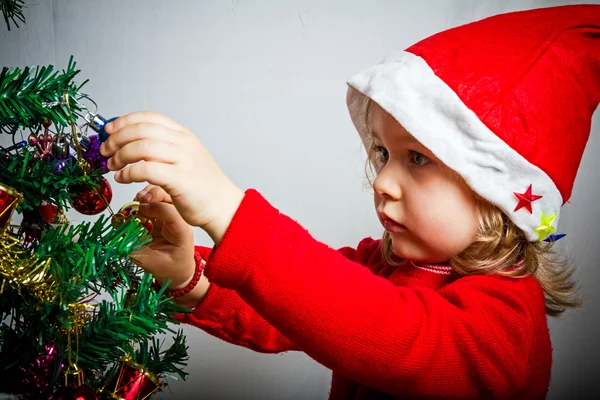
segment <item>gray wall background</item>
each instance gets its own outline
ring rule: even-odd
[[[465,0],[389,1],[324,1],[310,0],[272,1],[46,0],[27,0],[27,25],[9,32],[0,24],[0,66],[53,65],[64,68],[72,54],[82,70],[79,81],[90,79],[85,89],[99,105],[105,118],[148,108],[168,115],[196,132],[226,172],[241,188],[255,187],[284,212],[301,222],[315,237],[333,246],[354,245],[365,236],[379,237],[382,231],[373,210],[371,194],[364,178],[364,154],[345,107],[346,79],[357,71],[437,31],[502,12],[571,3],[575,1],[530,0],[488,1]],[[598,158],[600,154],[600,112],[596,113],[588,145],[570,203],[563,208],[560,231],[568,234],[561,244],[578,262],[578,274],[587,303],[585,308],[550,321],[554,350],[554,361],[550,398],[580,398],[600,390],[600,302],[596,291],[600,283],[598,228],[600,223]],[[191,353],[188,382],[172,382],[169,389],[156,398],[275,399],[327,399],[331,373],[303,354],[262,355],[222,342],[193,327],[186,327]],[[118,209],[144,185],[118,185],[109,176],[114,192],[112,207]],[[198,230],[196,243],[210,246],[209,238]],[[69,215],[72,221],[87,219],[75,212]]]

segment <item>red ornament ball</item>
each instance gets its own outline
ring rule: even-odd
[[[58,390],[52,395],[51,400],[98,400],[98,397],[96,393],[90,386],[85,384],[75,387],[63,387]]]
[[[53,219],[58,211],[58,207],[56,205],[50,204],[43,204],[39,206],[38,207],[38,211],[39,210],[42,217],[46,222],[50,223]]]
[[[103,212],[109,205],[112,199],[112,189],[107,179],[101,176],[99,187],[84,186],[84,185],[73,187],[71,191],[75,196],[71,199],[73,208],[82,214],[87,215],[94,215]]]

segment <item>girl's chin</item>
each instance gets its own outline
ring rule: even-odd
[[[416,247],[411,246],[407,246],[406,242],[399,244],[395,245],[394,240],[392,240],[392,250],[395,256],[405,261],[409,262],[413,262],[419,264],[440,264],[447,263],[450,257],[444,257],[440,255],[433,255],[420,249]]]

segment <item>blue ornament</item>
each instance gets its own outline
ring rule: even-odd
[[[0,148],[0,153],[6,153],[10,151],[19,149],[26,146],[28,143],[28,142],[23,140],[7,148]]]
[[[566,236],[566,234],[551,234],[543,241],[548,243],[555,242]]]
[[[92,129],[98,133],[98,142],[101,144],[107,140],[109,135],[104,130],[106,124],[118,118],[117,116],[107,120],[98,114],[90,114],[88,119],[89,125]]]

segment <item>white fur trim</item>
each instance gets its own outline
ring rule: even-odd
[[[411,53],[402,51],[394,54],[380,64],[371,67],[353,76],[348,82],[349,88],[347,102],[351,117],[366,147],[371,146],[365,119],[367,97],[372,99],[395,118],[401,125],[449,167],[459,173],[474,191],[503,210],[526,234],[529,241],[539,241],[539,235],[534,229],[540,226],[542,211],[546,216],[557,215],[553,226],[557,226],[562,197],[551,178],[542,170],[528,161],[503,141],[480,121],[476,114],[467,107],[450,87],[434,73],[424,59]],[[531,203],[533,211],[532,215],[524,208],[513,212],[518,202],[514,192],[524,193],[532,183],[532,193],[544,197]]]

